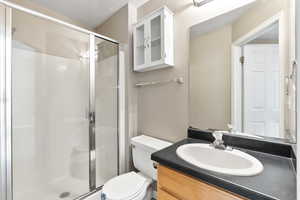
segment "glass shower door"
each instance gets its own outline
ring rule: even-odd
[[[89,192],[89,121],[88,117],[89,107],[89,35],[85,34],[55,23],[13,9],[12,16],[12,135],[12,154],[13,200],[41,200],[72,199]]]
[[[118,174],[118,108],[118,45],[96,37],[95,42],[96,55],[95,62],[96,60],[95,87],[95,114],[96,118],[95,129],[96,141],[95,139],[96,153],[96,188],[102,185],[107,181]]]

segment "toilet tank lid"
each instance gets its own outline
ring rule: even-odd
[[[138,146],[142,148],[147,149],[154,152],[160,150],[169,146],[173,144],[172,143],[162,140],[158,139],[148,136],[144,135],[140,135],[140,136],[133,137],[131,140],[131,144]]]

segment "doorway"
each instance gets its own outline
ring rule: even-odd
[[[285,134],[285,122],[284,118],[285,112],[285,100],[286,96],[285,85],[285,69],[282,57],[283,52],[282,47],[283,43],[281,39],[282,35],[282,17],[282,12],[267,20],[256,28],[233,43],[232,48],[232,119],[232,123],[236,130],[242,132],[269,137],[277,137],[284,138]]]

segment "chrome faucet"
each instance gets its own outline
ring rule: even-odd
[[[217,149],[224,150],[226,150],[226,145],[224,144],[223,137],[223,132],[221,131],[214,131],[216,132],[212,132],[214,133],[212,134],[215,139],[213,143],[212,142],[211,146]]]

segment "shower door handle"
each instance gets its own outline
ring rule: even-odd
[[[89,120],[90,124],[95,124],[95,112],[90,112],[89,115]]]

